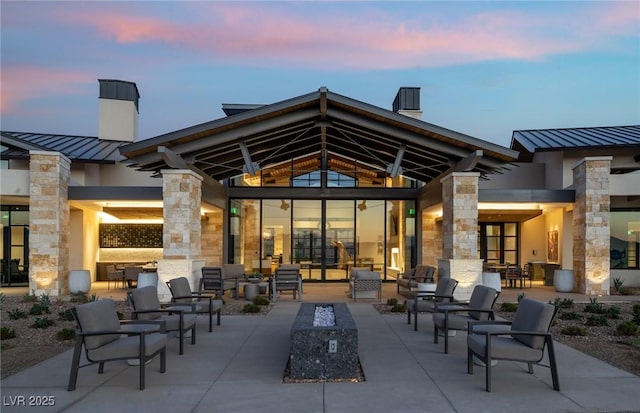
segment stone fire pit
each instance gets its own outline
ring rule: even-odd
[[[326,304],[303,303],[293,324],[291,332],[289,369],[291,379],[316,379],[321,380],[344,379],[357,379],[360,375],[358,356],[358,334],[356,325],[346,304],[342,303]],[[335,325],[329,326],[314,326],[314,318],[316,306],[332,306],[335,317]]]

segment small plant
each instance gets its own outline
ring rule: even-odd
[[[583,316],[580,314],[574,311],[570,312],[564,312],[560,313],[559,318],[565,320],[582,320]]]
[[[71,293],[70,303],[84,303],[88,302],[89,299],[86,293],[82,292]]]
[[[639,325],[640,325],[640,304],[634,304],[632,309],[633,315],[633,322]]]
[[[13,309],[15,310],[11,310],[7,311],[7,316],[8,314],[9,319],[14,320],[28,318],[28,314],[25,312],[19,309]]]
[[[553,301],[549,301],[549,303],[560,309],[570,309],[574,307],[574,303],[573,299],[556,297]]]
[[[0,328],[0,340],[4,340],[11,339],[16,337],[16,332],[14,328],[4,326]]]
[[[88,298],[88,302],[94,302],[99,300],[99,297],[95,293],[93,294],[89,297]]]
[[[592,313],[597,314],[603,314],[607,311],[606,310],[602,304],[597,301],[597,298],[591,298],[589,303],[585,305],[584,310],[584,312]]]
[[[49,308],[51,305],[51,301],[49,295],[45,293],[42,293],[39,300],[40,304],[45,307]]]
[[[580,326],[572,325],[568,325],[570,326],[563,327],[561,331],[561,334],[571,336],[585,336],[588,334],[587,333],[586,329]]]
[[[30,315],[39,315],[50,314],[50,310],[48,306],[45,306],[40,303],[34,303],[30,309],[29,312]]]
[[[620,293],[620,291],[624,282],[620,277],[617,277],[613,279],[613,283],[614,289],[616,292]]]
[[[33,324],[31,326],[32,328],[41,329],[45,329],[47,328],[55,325],[55,322],[47,317],[37,317]]]
[[[504,302],[506,303],[502,303],[500,309],[505,312],[514,312],[517,310],[518,306],[518,304],[516,303]]]
[[[620,318],[621,310],[618,306],[612,306],[607,308],[605,312],[605,316],[610,319],[618,319]]]
[[[270,304],[270,301],[266,297],[259,295],[254,298],[253,303],[254,304],[258,306],[265,306]]]
[[[70,309],[68,309],[58,313],[59,317],[60,320],[67,321],[73,321],[74,319],[74,317]]]
[[[31,293],[25,293],[23,296],[22,301],[26,303],[29,302],[37,302],[38,300],[37,296],[35,294],[34,290],[32,290]]]
[[[387,301],[387,305],[394,306],[397,304],[398,304],[398,300],[395,298],[389,298]]]
[[[261,307],[257,305],[253,304],[247,304],[242,308],[243,313],[258,313],[261,311]]]
[[[622,287],[619,292],[620,295],[629,296],[634,295],[635,293],[633,289],[629,287]]]
[[[616,327],[616,333],[621,336],[634,336],[639,334],[640,333],[640,329],[637,324],[634,323],[630,321],[625,322],[621,323]]]
[[[124,318],[124,314],[122,312],[118,311],[117,312],[117,316],[119,320],[123,320]]]
[[[602,315],[593,315],[586,318],[585,325],[590,326],[608,326],[608,322],[606,317]]]
[[[264,275],[258,272],[254,272],[247,277],[247,278],[252,279],[257,279],[262,280],[264,277]]]
[[[525,297],[525,293],[519,293],[517,297],[517,302],[520,303]]]
[[[405,313],[406,311],[406,305],[404,304],[398,303],[396,302],[390,310],[391,312],[400,313]]]
[[[65,328],[57,332],[56,336],[59,340],[63,341],[68,340],[75,338],[75,329]]]

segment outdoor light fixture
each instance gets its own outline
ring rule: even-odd
[[[286,211],[288,210],[290,205],[285,200],[281,200],[281,204],[280,209]]]
[[[367,209],[366,202],[366,200],[363,200],[359,205],[358,203],[358,208],[361,212]]]

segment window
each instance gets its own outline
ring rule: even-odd
[[[611,211],[611,218],[610,262],[610,269],[635,269],[640,268],[639,260],[640,254],[640,211]]]

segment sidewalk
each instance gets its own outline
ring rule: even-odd
[[[607,412],[640,411],[640,378],[556,342],[561,392],[552,390],[549,370],[536,366],[534,375],[527,374],[525,365],[502,361],[494,368],[493,392],[484,391],[484,369],[476,366],[474,376],[466,373],[466,341],[463,332],[450,339],[450,354],[443,354],[442,343],[434,345],[430,317],[420,317],[419,332],[406,324],[406,315],[380,315],[367,299],[354,303],[344,298],[345,285],[339,285],[329,291],[326,286],[305,286],[304,302],[328,302],[333,299],[346,302],[359,329],[359,355],[366,381],[358,383],[327,383],[283,384],[282,379],[288,357],[290,329],[300,304],[286,294],[266,316],[225,316],[213,333],[207,333],[206,317],[199,317],[197,344],[185,343],[185,354],[179,357],[177,339],[172,339],[169,345],[166,374],[159,374],[159,361],[155,360],[147,366],[147,382],[145,391],[138,390],[138,371],[124,362],[106,362],[104,375],[97,374],[97,365],[80,369],[77,391],[66,392],[71,356],[70,350],[2,381],[2,412],[20,412],[37,410],[31,406],[15,406],[23,395],[27,404],[31,396],[52,396],[56,406],[37,408],[44,412],[252,412],[426,412]],[[395,293],[395,285],[385,285],[385,295]]]

